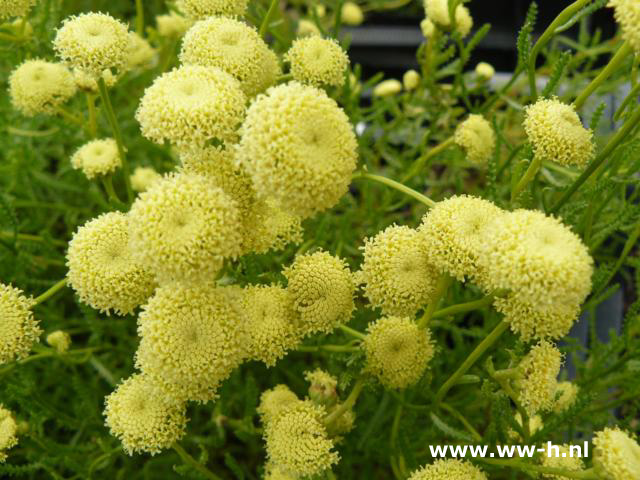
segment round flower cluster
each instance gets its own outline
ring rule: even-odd
[[[357,153],[357,142],[347,116],[323,90],[294,82],[270,88],[265,95],[260,95],[248,109],[237,154],[239,159],[251,176],[259,197],[274,198],[282,208],[304,218],[334,206],[346,192],[356,165]]]
[[[39,336],[42,332],[39,327],[38,321],[34,319],[31,309],[33,300],[25,296],[22,291],[9,285],[0,284],[0,325],[0,365],[27,356],[35,342],[39,342]]]
[[[247,96],[251,97],[263,91],[274,83],[281,72],[277,57],[260,36],[256,30],[243,22],[231,18],[221,17],[210,17],[195,24],[186,34],[183,40],[180,59],[184,65],[199,65],[219,68],[236,78],[240,83],[242,89]]]
[[[115,391],[106,398],[104,414],[106,418],[106,426],[110,429],[111,433],[121,441],[124,449],[130,455],[139,452],[147,452],[153,455],[170,446],[177,441],[184,435],[186,423],[186,405],[181,402],[174,401],[145,375],[135,374],[127,379],[118,386]]]
[[[595,446],[593,458],[594,468],[599,478],[610,480],[626,480],[636,478],[640,478],[640,445],[630,435],[623,431],[616,428],[605,428],[604,430],[596,433],[593,442]]]
[[[151,296],[156,286],[153,276],[135,260],[129,247],[129,219],[125,214],[118,212],[110,212],[93,219],[77,230],[69,244],[67,255],[67,278],[70,286],[77,294],[82,302],[100,311],[109,314],[111,310],[120,315],[130,314]]]
[[[593,132],[584,128],[580,119],[573,106],[565,104],[555,99],[541,99],[526,108],[525,113],[524,128],[528,138],[533,147],[535,156],[541,160],[552,161],[564,165],[584,166],[594,157],[595,147],[592,139]]]
[[[19,16],[25,16],[36,2],[36,0],[0,0],[0,19],[2,19]]]
[[[94,76],[100,76],[103,71],[112,69],[119,70],[123,69],[126,65],[130,41],[129,33],[126,25],[106,14],[98,13],[88,13],[67,18],[57,32],[53,44],[54,48],[59,56],[68,64],[86,71]]]
[[[248,0],[177,0],[177,7],[189,17],[195,19],[202,19],[207,17],[216,15],[243,16],[246,12]]]
[[[340,323],[346,322],[350,319],[354,306],[353,296],[355,288],[352,274],[344,261],[325,252],[321,251],[311,254],[306,254],[297,257],[292,265],[283,271],[288,283],[287,289],[293,298],[294,307],[300,316],[301,322],[300,328],[306,335],[317,332],[329,333]]]
[[[19,111],[26,116],[31,116],[41,113],[54,114],[59,106],[63,104],[76,93],[76,87],[72,73],[64,65],[38,60],[27,60],[13,71],[9,78],[9,92],[12,104]]]
[[[162,15],[158,15],[156,18],[156,24],[159,35],[166,37],[178,38],[185,34],[188,29],[193,25],[192,21],[173,11],[168,14]]]
[[[261,394],[259,406],[257,407],[257,411],[261,418],[262,424],[268,424],[278,417],[291,406],[301,401],[285,384],[280,384],[273,388],[265,391]]]
[[[78,149],[71,158],[71,164],[74,169],[82,170],[86,177],[91,180],[97,177],[115,172],[122,164],[116,141],[110,137],[106,139],[94,140],[87,143]]]
[[[373,95],[376,97],[380,97],[391,96],[396,94],[402,91],[403,85],[399,80],[395,79],[387,79],[377,84],[373,90]]]
[[[558,382],[555,394],[555,401],[553,409],[556,413],[560,413],[570,408],[575,402],[580,388],[574,383],[568,381]]]
[[[451,27],[451,20],[449,12],[449,4],[448,0],[424,0],[424,4],[426,16],[434,23],[443,28],[447,29]],[[455,16],[456,30],[464,37],[469,34],[473,26],[473,20],[468,9],[464,6],[459,4],[454,12]]]
[[[12,413],[1,404],[0,405],[0,463],[4,463],[7,458],[6,450],[8,450],[18,444],[17,432],[18,428],[15,420],[13,417]]]
[[[640,30],[637,25],[640,25],[640,4],[634,0],[609,0],[609,6],[614,8],[614,12],[615,18],[622,28],[622,36],[633,48],[636,53],[640,53]]]
[[[139,192],[143,192],[147,190],[152,185],[163,177],[156,171],[150,167],[136,167],[136,168],[131,176],[131,185],[133,190]]]
[[[470,463],[466,461],[455,459],[436,459],[433,464],[427,465],[416,471],[409,477],[409,480],[487,480],[487,476],[479,469]]]
[[[285,60],[289,62],[291,67],[291,73],[294,79],[302,83],[306,83],[318,86],[326,85],[339,87],[343,85],[345,80],[345,73],[349,64],[349,59],[337,41],[330,39],[325,39],[318,36],[310,36],[295,40],[285,56]]]
[[[303,239],[302,219],[280,207],[273,199],[265,199],[256,202],[256,209],[258,212],[259,224],[255,225],[249,237],[251,244],[251,250],[256,253],[265,253],[270,250],[280,250],[290,243],[295,244],[301,243]]]
[[[71,339],[70,335],[66,332],[59,330],[57,330],[47,335],[46,341],[51,347],[55,348],[58,353],[63,353],[67,352],[71,344]]]
[[[405,72],[403,76],[403,86],[406,91],[410,91],[415,89],[419,86],[421,79],[420,74],[415,70],[412,69]]]
[[[458,125],[454,135],[454,140],[457,145],[464,149],[470,162],[478,166],[486,165],[494,151],[496,143],[496,138],[493,129],[488,121],[481,115],[472,114],[463,122]]]
[[[365,240],[361,279],[365,282],[364,293],[373,307],[380,307],[386,315],[413,315],[432,299],[438,275],[423,247],[421,235],[417,231],[405,226],[393,226],[389,227],[372,238]]]
[[[126,70],[141,69],[149,67],[153,62],[156,53],[154,48],[150,45],[148,41],[143,38],[135,32],[130,32],[129,37],[130,41],[127,53]]]
[[[555,346],[548,342],[542,341],[531,349],[531,350],[519,364],[519,377],[516,383],[519,390],[519,401],[530,416],[542,411],[550,410],[554,404],[557,385],[557,379],[562,362],[562,354]]]
[[[391,317],[383,317],[367,327],[368,333],[363,343],[366,359],[366,370],[373,374],[385,387],[395,389],[403,389],[418,382],[426,370],[429,362],[434,354],[434,348],[428,329],[421,330],[414,321],[409,318]]]
[[[180,146],[201,146],[211,140],[234,143],[237,138],[236,128],[242,121],[245,111],[246,97],[240,88],[240,84],[229,74],[217,68],[198,66],[184,66],[159,76],[146,90],[136,113],[136,118],[140,124],[142,133],[146,137],[158,143],[167,140]]]
[[[335,405],[338,399],[337,388],[337,379],[325,371],[320,369],[315,369],[317,370],[304,372],[305,380],[310,383],[309,392],[310,399],[315,403],[329,407]]]
[[[495,74],[495,70],[493,66],[486,62],[481,62],[477,64],[475,70],[476,74],[483,80],[488,80],[492,78]]]
[[[584,470],[584,463],[580,457],[567,445],[560,445],[558,448],[558,456],[554,455],[541,455],[541,462],[543,466],[551,468],[561,469],[566,471],[577,472]],[[568,478],[564,475],[544,474],[543,477],[555,480],[565,480]]]

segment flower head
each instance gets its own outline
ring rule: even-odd
[[[580,119],[573,106],[565,104],[555,99],[541,99],[526,108],[525,113],[524,128],[528,138],[532,145],[536,156],[543,160],[552,161],[564,165],[584,166],[594,157],[595,147],[592,140],[593,132],[584,128]]]
[[[405,72],[403,76],[403,86],[406,91],[410,91],[415,89],[419,86],[421,78],[420,74],[415,70],[412,69]]]
[[[388,79],[379,83],[374,87],[373,92],[374,97],[380,97],[391,96],[396,94],[402,91],[403,85],[399,80],[395,79]]]
[[[503,214],[501,209],[489,201],[480,198],[464,195],[451,197],[440,202],[426,214],[421,225],[418,230],[421,235],[425,251],[431,261],[441,272],[446,273],[462,281],[467,277],[475,279],[484,275],[481,265],[482,252],[488,226],[497,218]]]
[[[36,2],[36,0],[0,0],[0,19],[3,19],[13,17],[20,17],[25,16]]]
[[[366,370],[375,375],[385,387],[395,389],[403,389],[418,382],[428,367],[429,362],[435,353],[429,330],[421,330],[414,321],[409,318],[393,317],[383,317],[372,324],[367,329],[368,333],[363,343],[363,347],[366,355]]]
[[[562,354],[552,343],[542,341],[535,346],[530,351],[519,364],[520,376],[517,383],[520,392],[519,401],[530,416],[542,411],[550,410],[553,406],[557,384],[557,379],[562,362]]]
[[[69,70],[63,65],[39,60],[27,60],[14,70],[9,78],[9,89],[12,105],[24,115],[31,116],[41,113],[54,114],[56,109],[76,93],[76,87],[73,76]]]
[[[459,146],[464,149],[470,162],[477,165],[486,165],[494,151],[496,143],[496,138],[493,129],[488,121],[482,115],[471,114],[466,120],[459,124],[455,132],[454,137],[455,143]]]
[[[560,445],[558,448],[558,456],[554,455],[547,455],[543,454],[540,458],[543,466],[553,468],[566,470],[567,471],[576,472],[584,470],[584,463],[578,455],[578,453],[574,451],[567,445]],[[555,480],[566,480],[568,477],[562,475],[544,474],[542,477]]]
[[[241,123],[244,116],[246,98],[240,88],[240,84],[229,74],[217,68],[198,66],[184,66],[162,75],[146,90],[136,113],[136,118],[140,124],[144,136],[158,143],[167,140],[180,146],[203,146],[207,141],[214,140],[221,142],[235,142],[237,138],[236,128]]]
[[[489,80],[495,75],[495,71],[494,67],[490,64],[486,62],[481,62],[477,64],[475,70],[476,74],[481,78],[485,80]]]
[[[372,238],[365,240],[361,279],[364,283],[364,292],[372,306],[381,308],[386,315],[413,315],[423,306],[429,302],[434,292],[438,274],[422,246],[422,237],[417,231],[405,226],[392,225]]]
[[[636,53],[640,53],[640,30],[637,25],[640,25],[640,4],[634,0],[609,0],[609,6],[615,8],[614,13],[616,21],[621,25],[623,38],[631,44]]]
[[[130,221],[130,244],[135,258],[155,273],[160,280],[183,279],[210,279],[220,269],[224,258],[232,258],[240,254],[241,236],[241,226],[236,202],[208,178],[193,174],[180,173],[167,176],[155,183],[134,202],[129,213]]]
[[[285,56],[285,60],[291,64],[291,73],[294,79],[302,83],[306,83],[317,86],[326,85],[338,87],[344,85],[345,73],[349,64],[349,59],[344,51],[337,41],[314,35],[295,40]]]
[[[183,41],[179,59],[186,65],[198,65],[216,67],[230,74],[238,80],[244,93],[249,97],[254,96],[275,83],[277,77],[281,72],[277,57],[260,36],[254,28],[241,21],[225,17],[210,17],[195,24],[186,34]]]
[[[640,478],[640,446],[635,439],[625,432],[617,428],[607,428],[596,433],[593,442],[595,446],[593,458],[594,467],[599,478],[610,480],[627,480],[636,478]]]
[[[142,452],[147,452],[154,455],[169,447],[184,435],[186,423],[186,405],[182,402],[176,402],[164,393],[160,387],[147,376],[139,374],[135,374],[120,384],[113,393],[106,397],[104,414],[106,418],[105,422],[112,434],[121,441],[124,449],[129,455]]]
[[[93,219],[77,230],[69,244],[67,255],[68,272],[67,277],[69,284],[83,302],[100,311],[108,313],[112,310],[119,315],[130,314],[151,296],[156,286],[153,276],[133,258],[129,245],[129,217],[121,212],[110,212]]]
[[[243,16],[246,12],[248,0],[178,0],[177,7],[189,17],[195,19],[201,19],[215,15],[236,16]]]
[[[356,26],[362,24],[364,17],[363,12],[361,8],[358,4],[351,1],[347,1],[342,5],[341,14],[341,19],[343,23],[347,25]]]
[[[350,319],[354,306],[353,296],[355,288],[352,275],[346,263],[342,259],[333,256],[326,252],[318,252],[298,256],[292,265],[283,272],[288,281],[287,289],[292,296],[294,307],[300,316],[301,321],[300,328],[306,334],[317,332],[330,333],[338,323],[346,322]]]
[[[302,19],[298,21],[297,36],[302,37],[314,35],[321,35],[320,31],[314,22],[306,19]]]
[[[449,7],[448,0],[424,0],[425,13],[432,22],[443,28],[451,28],[451,19],[449,13]],[[470,32],[473,25],[473,20],[468,9],[461,4],[456,7],[455,14],[456,28],[463,37],[467,36]]]
[[[261,394],[260,401],[257,411],[260,416],[262,421],[265,425],[272,422],[277,418],[291,406],[301,401],[286,385],[280,384],[273,388],[265,391]]]
[[[325,92],[316,88],[293,82],[268,89],[266,95],[260,95],[248,109],[246,120],[242,128],[242,137],[238,149],[238,159],[245,167],[251,176],[258,194],[262,198],[274,198],[283,209],[304,218],[333,207],[346,192],[356,165],[357,155],[357,141],[347,116]]]
[[[158,15],[156,18],[156,24],[158,33],[164,37],[171,37],[178,38],[185,34],[188,29],[193,25],[192,21],[173,11],[168,14],[162,15]]]
[[[580,389],[577,384],[568,381],[564,381],[557,384],[555,395],[555,401],[553,409],[556,413],[560,413],[570,408],[575,402]]]
[[[22,291],[9,285],[0,284],[0,324],[0,364],[6,363],[25,357],[31,349],[34,343],[39,342],[38,337],[42,332],[39,326],[39,322],[35,320],[31,311],[33,300],[26,297]]]
[[[142,372],[150,375],[159,382],[177,399],[206,402],[214,398],[217,387],[241,363],[245,356],[246,337],[239,312],[224,288],[216,288],[212,283],[201,283],[196,285],[171,284],[159,288],[140,313],[138,321],[138,333],[141,339],[136,356],[136,365]]]
[[[157,181],[161,179],[162,175],[157,172],[157,171],[150,167],[136,167],[136,168],[131,176],[131,181],[132,189],[137,192],[143,192],[147,190],[152,185]]]
[[[46,338],[46,342],[52,347],[56,349],[60,353],[65,353],[69,348],[71,344],[71,339],[70,335],[66,332],[61,330],[56,330],[56,331],[49,333]]]
[[[305,380],[310,383],[309,392],[310,399],[315,403],[329,407],[335,405],[338,399],[337,388],[337,379],[324,370],[316,369],[316,370],[304,372]]]
[[[297,244],[302,242],[303,236],[302,219],[298,216],[287,211],[278,205],[274,199],[265,199],[254,203],[254,209],[256,213],[257,223],[254,227],[249,238],[252,251],[256,253],[265,253],[271,250],[279,250],[284,249],[289,243]]]
[[[487,480],[487,476],[479,469],[467,461],[456,459],[436,459],[433,464],[427,465],[416,471],[409,477],[409,480]]]
[[[430,19],[426,18],[421,21],[420,25],[421,31],[424,37],[427,38],[431,37],[435,31],[435,25]]]
[[[99,13],[88,13],[67,18],[57,32],[53,44],[58,56],[71,66],[83,69],[95,76],[101,75],[104,70],[111,69],[119,70],[125,67],[130,40],[126,25],[107,14]]]
[[[146,68],[152,65],[156,53],[155,49],[151,46],[147,40],[143,38],[135,32],[130,32],[129,37],[130,41],[127,53],[126,69],[130,70],[138,68]]]
[[[7,450],[17,445],[18,441],[17,433],[18,429],[15,419],[13,417],[12,412],[7,409],[0,403],[0,464],[5,462],[7,457],[6,450]]]
[[[93,179],[97,177],[115,172],[123,164],[119,154],[117,144],[115,140],[111,138],[94,140],[87,143],[78,149],[71,158],[71,163],[74,169],[80,169],[88,179]]]

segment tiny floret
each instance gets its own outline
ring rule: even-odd
[[[259,407],[257,407],[257,411],[264,425],[272,422],[277,418],[291,406],[301,401],[286,385],[280,384],[273,388],[265,391],[261,394]]]
[[[384,317],[372,324],[367,328],[368,333],[363,343],[363,347],[366,355],[366,370],[375,376],[385,387],[393,389],[403,389],[418,382],[428,367],[429,362],[434,354],[434,348],[429,329],[419,329],[416,323],[410,318],[392,317]]]
[[[178,0],[177,7],[189,17],[195,19],[201,19],[215,15],[236,16],[243,16],[247,8],[248,0]]]
[[[39,336],[42,332],[39,326],[39,322],[35,320],[31,311],[33,300],[26,297],[22,291],[9,285],[0,284],[0,327],[0,365],[9,362],[26,357],[34,344],[39,341]]]
[[[137,192],[143,192],[150,188],[150,186],[162,178],[161,174],[160,174],[154,169],[150,167],[136,167],[136,168],[131,176],[131,185],[133,190]]]
[[[406,91],[410,91],[416,89],[419,85],[421,80],[421,76],[417,71],[412,69],[407,71],[403,76],[403,86]]]
[[[388,79],[379,83],[374,87],[373,92],[374,97],[382,97],[391,96],[401,92],[403,87],[402,83],[396,79]]]
[[[518,368],[520,375],[516,383],[520,392],[519,401],[528,414],[532,416],[539,412],[550,410],[553,406],[557,387],[557,379],[562,363],[562,354],[554,345],[546,341],[542,341],[532,348],[520,363]]]
[[[636,440],[626,432],[616,428],[607,428],[595,434],[593,441],[595,447],[593,457],[593,462],[595,471],[599,478],[610,480],[626,480],[640,478],[640,446]]]
[[[56,349],[58,353],[63,353],[67,352],[71,344],[71,339],[70,335],[66,332],[61,330],[56,330],[56,331],[49,333],[46,338],[46,342],[52,347]]]
[[[488,80],[492,78],[495,74],[495,70],[493,66],[486,62],[481,62],[476,65],[475,71],[478,76],[479,77],[484,80]]]
[[[637,54],[640,53],[640,28],[638,27],[640,24],[640,4],[635,0],[610,0],[609,6],[614,8],[614,15],[616,20],[622,28],[622,36],[633,48]]]
[[[106,139],[92,140],[78,149],[71,158],[71,163],[74,169],[78,169],[82,171],[89,180],[93,179],[97,177],[113,173],[122,165],[116,141],[110,137]]]
[[[332,39],[326,39],[315,35],[295,40],[285,56],[285,60],[289,62],[291,67],[291,73],[294,79],[302,83],[306,83],[317,86],[325,85],[338,87],[343,85],[345,80],[345,73],[349,64],[349,60],[346,54],[338,42]]]
[[[341,19],[344,24],[354,26],[360,25],[364,19],[364,15],[361,7],[357,4],[348,0],[347,2],[343,3],[341,11]]]
[[[470,162],[476,165],[483,166],[487,164],[495,149],[496,139],[494,131],[490,124],[483,116],[475,114],[471,114],[467,119],[458,125],[454,135],[454,139],[457,145],[464,149]]]
[[[26,16],[29,11],[34,4],[35,6],[36,0],[0,0],[0,19],[15,17],[21,17]]]
[[[416,471],[409,477],[409,480],[487,480],[487,476],[478,468],[467,461],[455,459],[436,459],[433,464],[427,465]]]
[[[0,403],[0,465],[6,461],[7,457],[6,451],[18,444],[18,427],[11,411],[7,409]]]

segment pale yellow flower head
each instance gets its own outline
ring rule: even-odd
[[[458,125],[454,135],[454,139],[456,144],[465,150],[468,160],[475,165],[483,166],[487,164],[494,151],[496,143],[496,136],[490,123],[481,115],[471,114],[467,119]]]
[[[162,281],[174,279],[188,279],[192,280],[211,279],[220,269],[225,258],[233,258],[241,253],[241,227],[237,203],[208,178],[192,174],[180,173],[166,176],[140,195],[130,209],[130,245],[135,258],[152,271]]]
[[[59,57],[71,66],[83,69],[95,76],[100,75],[104,70],[109,69],[121,70],[126,66],[128,49],[130,40],[126,25],[107,14],[99,13],[87,13],[65,19],[61,27],[57,31],[53,46]]]
[[[238,306],[244,317],[244,325],[247,333],[248,343],[246,347],[249,359],[261,361],[270,367],[275,365],[277,361],[285,356],[288,351],[296,347],[302,339],[302,333],[299,328],[298,321],[292,298],[287,290],[277,285],[270,286],[251,286],[244,289]]]
[[[154,455],[167,448],[184,436],[186,423],[186,404],[172,400],[165,392],[146,375],[135,374],[122,382],[105,400],[105,423],[113,435],[121,441],[124,449],[129,455],[145,452]]]
[[[38,60],[27,60],[15,69],[9,77],[9,93],[13,107],[20,111],[24,116],[33,116],[40,113],[55,114],[57,108],[73,96],[76,92],[76,86],[72,74],[64,65]]]
[[[546,467],[560,469],[573,472],[576,472],[584,470],[584,463],[578,455],[578,451],[574,448],[572,453],[570,445],[558,445],[559,454],[556,458],[555,449],[550,456],[544,453],[540,456],[541,464]],[[556,480],[567,480],[567,477],[562,475],[547,474],[543,474],[544,479],[545,478]],[[579,453],[584,454],[584,452]]]
[[[622,29],[622,35],[625,40],[629,42],[637,54],[640,53],[640,4],[635,0],[610,0],[609,5],[615,9],[614,14],[616,20]]]
[[[427,38],[431,37],[434,34],[435,30],[435,26],[431,20],[427,18],[426,18],[421,21],[420,25],[421,31],[424,37]]]
[[[129,247],[129,229],[130,225],[128,216],[120,212],[110,212],[93,219],[78,229],[69,244],[67,255],[68,279],[69,285],[76,293],[82,302],[100,311],[109,314],[111,310],[120,315],[130,314],[151,296],[155,288],[155,282],[152,274],[135,260]]]
[[[379,83],[374,87],[373,92],[374,97],[382,97],[391,96],[401,92],[403,87],[402,83],[396,79],[388,79]]]
[[[442,273],[446,273],[464,282],[465,278],[475,279],[484,276],[484,270],[481,265],[481,259],[489,225],[497,218],[504,214],[501,209],[489,201],[476,197],[464,195],[451,197],[438,203],[427,212],[418,231],[422,237],[423,247],[430,260]]]
[[[294,303],[294,307],[300,316],[300,329],[306,335],[318,332],[329,333],[340,323],[348,322],[355,307],[353,297],[355,287],[352,275],[345,261],[326,252],[318,252],[298,256],[292,265],[283,271],[288,283],[287,289],[291,295]]]
[[[259,407],[257,407],[257,411],[261,418],[262,423],[267,424],[273,421],[277,418],[291,406],[301,401],[286,385],[280,384],[273,388],[265,391],[261,394]]]
[[[136,118],[140,124],[142,135],[158,143],[162,143],[167,140],[180,146],[203,146],[207,141],[216,140],[220,142],[233,143],[237,140],[237,127],[242,121],[245,111],[246,97],[240,88],[240,84],[229,74],[217,68],[198,66],[184,66],[159,76],[146,90],[136,113]]]
[[[385,314],[392,315],[411,316],[430,301],[435,290],[435,284],[438,278],[438,273],[422,245],[423,241],[421,236],[417,231],[406,226],[398,226],[392,225],[373,237],[365,240],[361,279],[364,283],[364,292],[372,306],[381,308]]]
[[[605,428],[604,430],[596,433],[593,442],[595,446],[593,458],[594,467],[597,475],[602,479],[611,480],[627,480],[640,478],[640,446],[635,439],[625,432],[617,428]]]
[[[447,29],[451,27],[451,20],[449,12],[448,0],[424,0],[425,13],[432,22],[443,28]],[[464,37],[467,36],[470,32],[473,26],[473,20],[467,7],[462,5],[458,5],[455,11],[456,30]]]
[[[195,19],[201,19],[215,15],[236,16],[243,16],[246,12],[248,0],[177,0],[177,7],[189,17]]]
[[[434,353],[434,347],[429,329],[419,329],[416,323],[408,317],[383,317],[372,324],[367,329],[368,333],[363,343],[363,347],[366,355],[366,370],[375,376],[385,387],[393,389],[402,389],[417,383],[425,372]]]
[[[475,70],[476,74],[483,80],[488,80],[492,78],[495,74],[495,70],[493,66],[486,62],[481,62],[477,64]]]
[[[415,89],[419,86],[421,78],[420,74],[415,70],[411,69],[404,73],[403,78],[403,86],[406,91],[410,91]]]
[[[256,212],[256,216],[259,220],[253,229],[249,238],[251,241],[251,250],[256,253],[265,253],[271,250],[282,250],[289,244],[298,244],[302,242],[303,236],[302,220],[299,216],[295,215],[279,206],[274,199],[264,199],[257,202],[253,207]]]
[[[281,208],[303,218],[333,207],[347,191],[357,161],[357,141],[348,118],[342,109],[322,90],[294,82],[270,88],[265,95],[260,95],[248,109],[246,120],[242,128],[242,137],[237,151],[238,159],[246,168],[253,180],[258,195],[263,198],[274,198]]]
[[[409,480],[487,480],[487,476],[478,468],[467,461],[456,459],[436,459],[433,464],[427,465],[416,471],[409,477]]]
[[[135,32],[129,32],[129,38],[130,42],[127,52],[126,70],[150,68],[152,66],[156,55],[156,51],[147,40],[143,38]]]
[[[89,180],[102,176],[113,173],[122,166],[122,162],[118,150],[117,144],[115,140],[111,138],[106,139],[92,140],[78,149],[71,158],[71,164],[73,168],[81,170]]]
[[[297,476],[288,473],[282,469],[268,462],[266,463],[265,468],[264,480],[298,480]]]
[[[26,15],[28,13],[32,6],[36,4],[36,0],[0,0],[0,19],[2,19],[19,16],[21,17]]]
[[[6,451],[18,444],[18,427],[12,413],[1,404],[0,405],[0,465],[6,461],[7,457]]]
[[[239,311],[223,288],[217,288],[211,283],[201,283],[196,285],[170,284],[159,288],[140,313],[138,321],[138,333],[141,339],[136,356],[136,368],[162,382],[164,387],[177,399],[205,402],[213,399],[218,386],[245,358],[246,337]]]
[[[341,18],[342,22],[346,25],[356,26],[361,24],[364,19],[364,15],[362,10],[358,4],[350,1],[346,1],[348,2],[343,3],[341,11]]]
[[[65,353],[69,348],[71,344],[71,339],[70,335],[66,332],[61,330],[56,330],[56,331],[49,333],[46,338],[46,342],[52,347],[56,349],[60,353]]]
[[[285,56],[285,61],[290,62],[290,70],[294,79],[302,83],[318,86],[326,85],[339,87],[343,85],[345,80],[345,73],[349,65],[349,58],[337,41],[315,35],[295,40]]]
[[[277,57],[260,36],[256,29],[239,20],[223,17],[210,17],[195,24],[186,34],[183,40],[180,59],[183,64],[216,67],[230,74],[238,80],[244,93],[249,97],[256,95],[275,83],[276,79],[281,72]]]
[[[185,34],[188,29],[193,25],[192,21],[173,11],[168,14],[160,15],[156,17],[156,26],[159,34],[164,37],[173,37],[178,38]]]
[[[321,474],[339,461],[339,455],[333,451],[334,443],[329,437],[322,421],[326,411],[322,407],[315,405],[308,401],[295,402],[283,411],[280,415],[265,425],[264,434],[269,462],[291,475],[307,477]]]
[[[338,383],[336,378],[320,368],[315,370],[305,372],[304,377],[310,384],[308,392],[309,394],[309,398],[315,403],[329,407],[335,405],[338,399],[337,386]]]
[[[542,160],[551,161],[568,166],[584,166],[595,156],[595,146],[593,142],[593,132],[583,126],[574,106],[565,104],[555,98],[553,99],[540,99],[534,104],[527,107],[525,111],[524,128],[536,156]]]
[[[131,185],[133,190],[137,192],[143,192],[147,190],[153,184],[161,179],[162,175],[157,172],[156,170],[151,167],[136,167],[131,177]]]
[[[558,382],[555,394],[555,401],[553,409],[557,414],[565,411],[571,407],[575,402],[580,389],[577,384],[568,381]]]
[[[9,285],[0,283],[0,326],[0,364],[6,363],[26,357],[29,353],[33,345],[39,341],[39,336],[42,332],[39,326],[39,322],[35,320],[31,311],[33,300],[26,297],[22,291]]]
[[[302,19],[298,22],[297,33],[297,37],[301,37],[313,35],[322,35],[319,29],[314,22],[306,19]]]
[[[532,435],[544,427],[541,416],[537,414],[529,417],[529,433]],[[512,429],[509,429],[508,434],[509,439],[515,442],[521,442],[523,441],[519,433]],[[523,425],[522,417],[519,411],[514,416],[515,421],[522,427]]]
[[[557,379],[562,363],[562,354],[552,343],[542,341],[535,346],[530,351],[519,364],[519,377],[516,383],[519,390],[519,401],[530,416],[543,411],[548,411],[553,407],[557,385]]]

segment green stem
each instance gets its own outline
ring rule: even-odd
[[[603,282],[599,290],[595,292],[593,292],[593,296],[595,296],[601,292],[609,283],[623,264],[640,236],[640,223],[638,223],[633,230],[625,243],[623,250],[620,256],[616,262],[613,268],[609,273],[605,282]]]
[[[117,206],[122,205],[122,201],[120,199],[114,189],[112,181],[112,177],[109,173],[109,175],[104,175],[100,177],[104,188],[107,194],[109,200],[113,205]]]
[[[93,93],[87,92],[86,95],[88,114],[88,129],[90,137],[95,139],[97,136],[97,115],[95,103],[95,96]]]
[[[288,81],[293,79],[293,74],[291,73],[287,73],[279,76],[276,80],[277,83],[284,83]]]
[[[136,3],[136,32],[141,38],[144,34],[144,13],[143,4],[142,0],[136,0],[135,5]]]
[[[300,346],[296,348],[296,351],[303,352],[313,352],[324,351],[340,353],[347,353],[356,352],[360,350],[360,348],[356,346],[350,345],[328,345],[310,346]]]
[[[36,235],[19,233],[15,237],[19,240],[29,241],[41,243],[45,242],[44,238]],[[58,246],[66,246],[67,244],[66,242],[54,239],[47,240],[52,244]],[[14,239],[14,233],[12,232],[0,231],[0,237],[9,238]]]
[[[618,131],[599,154],[566,191],[551,209],[548,213],[555,214],[562,206],[580,187],[605,161],[609,156],[622,141],[626,139],[631,130],[640,122],[640,108],[638,108]]]
[[[518,182],[513,189],[511,193],[511,202],[513,202],[517,199],[519,195],[534,178],[539,170],[541,165],[541,161],[538,157],[534,156],[529,165],[525,173]]]
[[[259,28],[259,33],[260,37],[264,38],[264,37],[268,31],[271,18],[277,7],[279,0],[271,0],[269,7],[265,16]]]
[[[530,464],[517,460],[492,459],[488,458],[474,457],[474,460],[492,465],[513,468],[520,470],[529,471],[552,475],[560,477],[565,477],[571,479],[594,480],[598,480],[599,477],[596,474],[593,469],[578,471],[574,471],[563,469]]]
[[[607,65],[580,94],[573,103],[576,109],[577,110],[581,109],[585,102],[598,87],[612,74],[618,69],[627,58],[629,56],[633,54],[633,50],[629,42],[625,42],[619,49]]]
[[[482,436],[478,432],[463,415],[447,403],[441,403],[440,406],[449,413],[461,423],[472,436],[475,440],[479,442],[482,440]]]
[[[341,324],[338,327],[339,329],[348,334],[361,340],[365,340],[366,339],[366,335],[360,332],[345,325]]]
[[[206,478],[210,480],[223,480],[218,476],[205,467],[202,463],[199,462],[190,455],[180,444],[176,442],[172,447],[180,457],[184,463],[191,466],[200,473]]]
[[[60,290],[65,287],[67,283],[67,279],[66,278],[59,281],[51,287],[46,291],[37,297],[33,301],[33,306],[40,304],[47,300]]]
[[[478,310],[492,304],[496,297],[501,295],[494,294],[490,294],[482,298],[474,301],[458,304],[441,309],[434,312],[431,318],[435,319],[476,310]]]
[[[353,179],[363,178],[375,181],[391,187],[419,201],[429,207],[434,207],[437,203],[424,195],[408,187],[403,184],[385,177],[364,172],[359,172],[354,174]]]
[[[529,83],[530,85],[532,101],[537,100],[537,91],[535,73],[536,75],[536,63],[537,57],[542,49],[556,33],[556,29],[564,24],[571,19],[571,17],[592,0],[577,0],[562,11],[549,26],[535,44],[530,53],[528,67]]]
[[[83,119],[76,115],[70,112],[63,107],[58,105],[55,109],[56,113],[60,114],[63,118],[69,121],[78,125],[83,125],[84,122]]]
[[[330,424],[340,417],[354,406],[364,386],[364,378],[359,378],[354,385],[350,393],[345,401],[329,415],[324,419],[324,424],[328,425]]]
[[[99,76],[98,81],[98,87],[106,115],[111,127],[118,149],[122,164],[122,169],[127,193],[127,197],[129,204],[132,203],[134,197],[131,185],[129,166],[126,155],[126,149],[124,145],[122,135],[110,98],[107,87],[102,76]]]
[[[503,320],[493,330],[473,351],[451,377],[443,384],[435,395],[434,404],[436,406],[440,403],[450,388],[454,386],[459,378],[466,373],[481,356],[493,345],[508,328],[508,323]]]
[[[402,181],[405,182],[411,179],[423,169],[430,159],[431,159],[454,144],[455,142],[454,138],[452,137],[429,149],[425,154],[424,154],[417,159],[409,169],[409,171]]]
[[[435,312],[438,305],[446,294],[453,281],[452,277],[445,273],[443,273],[438,280],[436,286],[432,299],[418,323],[418,327],[421,329],[427,328],[432,317]]]
[[[640,95],[640,82],[634,86],[625,99],[618,109],[615,113],[613,119],[614,121],[618,121],[626,110],[629,105],[637,102],[638,95]]]

